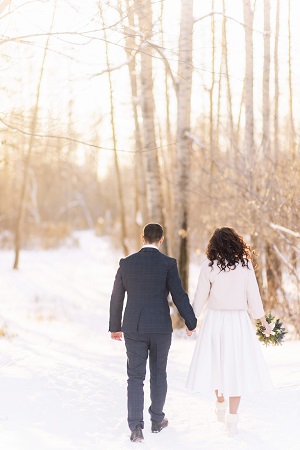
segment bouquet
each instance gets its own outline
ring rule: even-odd
[[[259,320],[256,325],[256,334],[258,337],[259,341],[263,342],[266,346],[271,345],[281,345],[284,339],[284,337],[287,332],[280,321],[280,320],[275,318],[270,312],[266,317],[266,322],[272,326],[272,331],[268,334],[264,334],[265,328]]]

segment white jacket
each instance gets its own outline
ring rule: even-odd
[[[215,261],[212,267],[208,266],[210,262],[207,258],[203,263],[201,267],[198,283],[193,304],[193,308],[196,316],[198,318],[207,302],[207,309],[230,310],[249,310],[255,320],[264,316],[265,314],[252,262],[248,262],[249,268],[243,267],[240,262],[234,270],[225,271],[220,271],[217,265],[217,261]]]

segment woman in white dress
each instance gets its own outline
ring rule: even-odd
[[[250,248],[233,228],[224,227],[216,229],[209,242],[206,252],[207,258],[201,267],[198,283],[193,304],[195,314],[198,318],[206,304],[207,307],[195,348],[188,376],[187,387],[198,392],[206,392],[214,390],[217,398],[216,405],[217,420],[226,422],[227,431],[230,436],[237,434],[238,411],[241,395],[257,391],[272,389],[272,383],[252,324],[247,311],[249,310],[254,319],[260,319],[268,334],[272,331],[265,318],[265,314],[251,258],[252,252]],[[229,397],[229,411],[225,420],[226,402],[225,397]]]

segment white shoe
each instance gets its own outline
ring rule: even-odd
[[[232,414],[228,413],[226,416],[226,425],[227,433],[229,437],[233,437],[237,435],[238,433],[238,426],[237,426],[239,419],[238,414]]]
[[[215,406],[215,411],[217,418],[218,422],[223,422],[224,424],[225,420],[226,409],[227,405],[225,399],[224,402],[220,402],[216,401]]]

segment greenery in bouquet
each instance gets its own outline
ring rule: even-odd
[[[263,342],[266,346],[271,345],[281,345],[284,339],[284,337],[287,332],[283,326],[282,322],[280,322],[280,319],[276,319],[270,312],[266,317],[266,321],[272,326],[272,330],[269,334],[265,334],[265,328],[260,321],[257,321],[256,328],[256,333],[258,337],[259,341]]]

